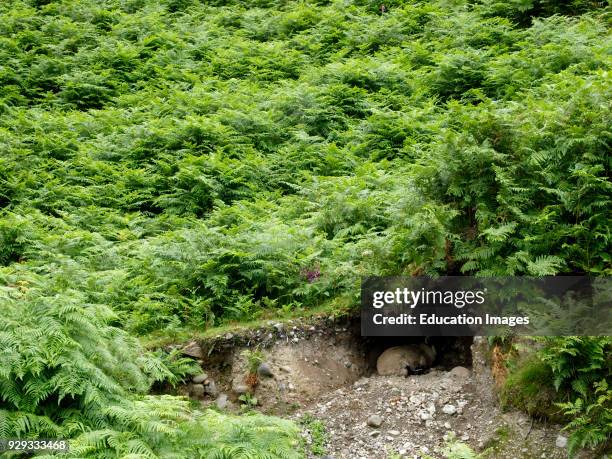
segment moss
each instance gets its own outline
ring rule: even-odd
[[[562,400],[562,393],[556,391],[552,384],[553,376],[550,367],[544,363],[536,355],[529,355],[514,364],[514,368],[502,386],[500,394],[501,403],[504,408],[516,408],[526,412],[533,417],[547,419],[557,423],[563,421],[563,416],[554,404]]]

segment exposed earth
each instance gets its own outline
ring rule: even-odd
[[[384,350],[411,341],[398,339],[376,340],[361,338],[355,322],[322,319],[314,323],[272,323],[257,329],[189,343],[183,348],[187,354],[201,361],[204,373],[183,389],[184,393],[199,399],[204,406],[238,412],[250,401],[254,408],[270,414],[291,418],[303,425],[306,442],[320,442],[328,458],[341,459],[415,458],[443,458],[449,443],[460,442],[490,458],[567,458],[567,439],[559,426],[540,423],[518,411],[502,412],[495,393],[495,386],[488,363],[488,349],[485,339],[445,338],[429,343],[438,351],[433,365],[422,374],[380,376],[376,371],[376,362]],[[260,349],[263,358],[254,388],[248,376],[246,350]],[[309,426],[313,419],[325,426],[324,438],[312,432]]]

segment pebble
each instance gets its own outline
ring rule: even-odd
[[[208,384],[205,387],[205,393],[212,396],[213,397],[217,397],[218,393],[219,395],[219,390],[218,390],[214,381],[210,380]]]
[[[400,434],[400,432],[396,430],[391,430],[387,433],[389,433],[389,435],[394,436],[399,436]]]
[[[189,343],[181,350],[182,354],[199,359],[203,358],[204,357],[203,352],[201,348],[198,344],[197,342],[193,341]]]
[[[367,420],[367,425],[371,427],[377,428],[381,426],[383,422],[383,420],[381,416],[377,415],[371,415]]]
[[[232,386],[232,391],[237,394],[240,395],[246,394],[249,390],[248,386],[244,384],[236,384]]]
[[[194,384],[201,384],[205,382],[208,378],[208,376],[206,373],[202,373],[192,378],[192,380]]]
[[[269,365],[265,363],[261,363],[257,369],[257,373],[261,376],[269,377],[273,377],[274,375]]]
[[[453,369],[449,371],[448,375],[454,378],[461,379],[468,379],[470,376],[471,372],[467,368],[460,366],[458,366],[453,368]]]
[[[555,443],[556,447],[560,448],[564,448],[567,447],[568,442],[568,438],[564,436],[559,434],[556,439]]]
[[[457,412],[457,408],[453,405],[451,404],[447,404],[442,407],[442,412],[446,414],[451,415],[455,414]]]
[[[195,397],[200,397],[204,396],[205,392],[205,389],[203,384],[193,384],[190,389],[191,394]]]
[[[226,394],[222,393],[217,397],[216,402],[216,406],[221,410],[225,409],[227,407],[228,403],[228,397]]]

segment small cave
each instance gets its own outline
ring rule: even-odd
[[[382,337],[373,337],[361,336],[361,330],[359,320],[353,320],[347,330],[352,334],[353,345],[358,347],[365,360],[364,365],[367,377],[376,374],[376,367],[379,356],[387,349],[398,346],[413,345],[424,343],[435,348],[436,356],[431,367],[446,371],[458,366],[467,367],[469,370],[472,366],[472,357],[471,346],[474,338],[470,336],[400,337],[396,336]]]
[[[473,337],[361,337],[362,345],[365,351],[366,364],[371,373],[375,373],[377,360],[384,351],[392,347],[424,343],[430,346],[433,346],[436,352],[436,356],[431,367],[445,370],[449,370],[457,366],[462,366],[470,369],[472,365],[471,345],[473,341]]]

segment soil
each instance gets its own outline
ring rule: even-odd
[[[485,339],[476,339],[470,348],[471,338],[449,338],[434,342],[438,355],[433,367],[425,374],[407,376],[381,376],[376,373],[376,359],[385,348],[404,343],[400,340],[374,340],[361,338],[357,321],[351,320],[322,320],[316,323],[271,323],[257,330],[250,330],[246,336],[228,334],[209,341],[196,343],[201,347],[203,369],[221,393],[223,410],[241,412],[239,396],[248,372],[244,350],[260,349],[272,377],[259,376],[257,386],[249,390],[258,402],[257,410],[290,418],[305,425],[304,435],[307,442],[318,441],[312,438],[304,419],[318,419],[326,426],[325,447],[328,457],[336,459],[419,458],[445,458],[444,449],[453,438],[492,458],[567,458],[567,448],[555,445],[559,442],[560,426],[540,423],[519,412],[501,412],[489,361],[490,352]],[[209,394],[200,399],[203,406],[220,405],[217,396]],[[368,426],[368,418],[378,415],[383,420],[379,427]],[[593,457],[584,452],[580,458]],[[182,392],[189,394],[189,385]]]

